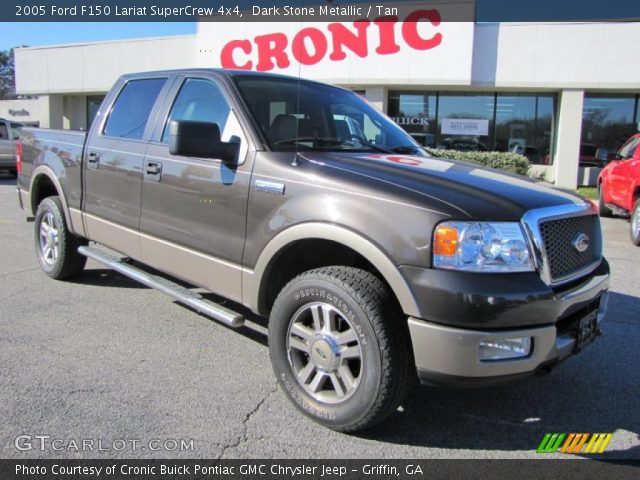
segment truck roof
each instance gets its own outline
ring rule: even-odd
[[[294,76],[274,73],[261,72],[249,70],[214,68],[191,68],[187,69],[174,69],[150,71],[130,73],[122,75],[121,78],[128,79],[143,78],[150,75],[163,75],[197,73],[209,73],[214,72],[223,75],[227,77],[248,76],[279,78],[295,80],[302,80],[306,82],[325,85],[329,85],[325,83]],[[333,85],[330,85],[337,88],[344,89],[344,88]]]

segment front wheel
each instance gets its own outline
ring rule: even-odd
[[[335,266],[308,271],[293,279],[279,294],[271,313],[269,325],[269,347],[273,368],[279,382],[285,393],[298,409],[319,423],[338,431],[351,432],[365,429],[381,421],[395,411],[408,394],[415,380],[407,323],[393,302],[386,286],[371,273],[354,268]]]
[[[632,212],[630,220],[630,234],[632,243],[637,246],[640,246],[640,198],[635,203]]]
[[[83,270],[86,263],[86,257],[77,252],[79,246],[86,244],[86,240],[76,236],[69,231],[65,218],[60,197],[54,196],[45,198],[39,205],[36,212],[34,233],[37,258],[42,269],[47,275],[55,279],[64,279],[76,276]]]

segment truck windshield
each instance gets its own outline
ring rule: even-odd
[[[425,152],[408,134],[355,93],[328,85],[296,79],[251,75],[238,75],[235,80],[255,119],[273,151],[321,150],[326,151],[373,151],[427,156]]]

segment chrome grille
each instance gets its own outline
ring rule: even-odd
[[[540,222],[540,230],[546,254],[551,280],[555,282],[571,277],[579,273],[599,260],[601,256],[602,242],[598,216],[588,215],[586,216],[572,217]],[[586,234],[589,239],[588,247],[581,253],[573,244],[580,234]]]
[[[531,241],[537,266],[543,280],[550,285],[558,285],[569,281],[593,270],[600,262],[602,258],[602,237],[599,218],[594,206],[586,203],[562,205],[531,210],[523,216],[522,222]],[[575,246],[576,241],[582,233],[589,238],[588,246],[582,251]]]

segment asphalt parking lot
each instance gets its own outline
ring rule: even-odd
[[[1,458],[167,458],[531,458],[541,456],[534,451],[546,432],[610,432],[614,434],[604,457],[640,459],[640,372],[638,361],[640,349],[640,249],[630,244],[626,219],[604,219],[605,253],[612,266],[612,291],[603,336],[584,352],[555,369],[551,375],[531,378],[511,385],[467,391],[417,388],[402,410],[376,428],[356,437],[324,429],[298,413],[277,388],[269,361],[265,321],[255,318],[239,331],[226,328],[92,261],[83,276],[72,282],[53,281],[40,272],[33,250],[33,226],[16,204],[15,181],[2,176],[0,183],[0,422]],[[73,442],[102,439],[103,451],[74,449]],[[60,440],[55,451],[47,441],[44,451],[34,439],[39,434]],[[32,439],[32,449],[17,450],[15,439],[22,434]],[[178,451],[169,440],[193,440],[192,449]],[[163,449],[153,451],[143,446],[154,438]]]

